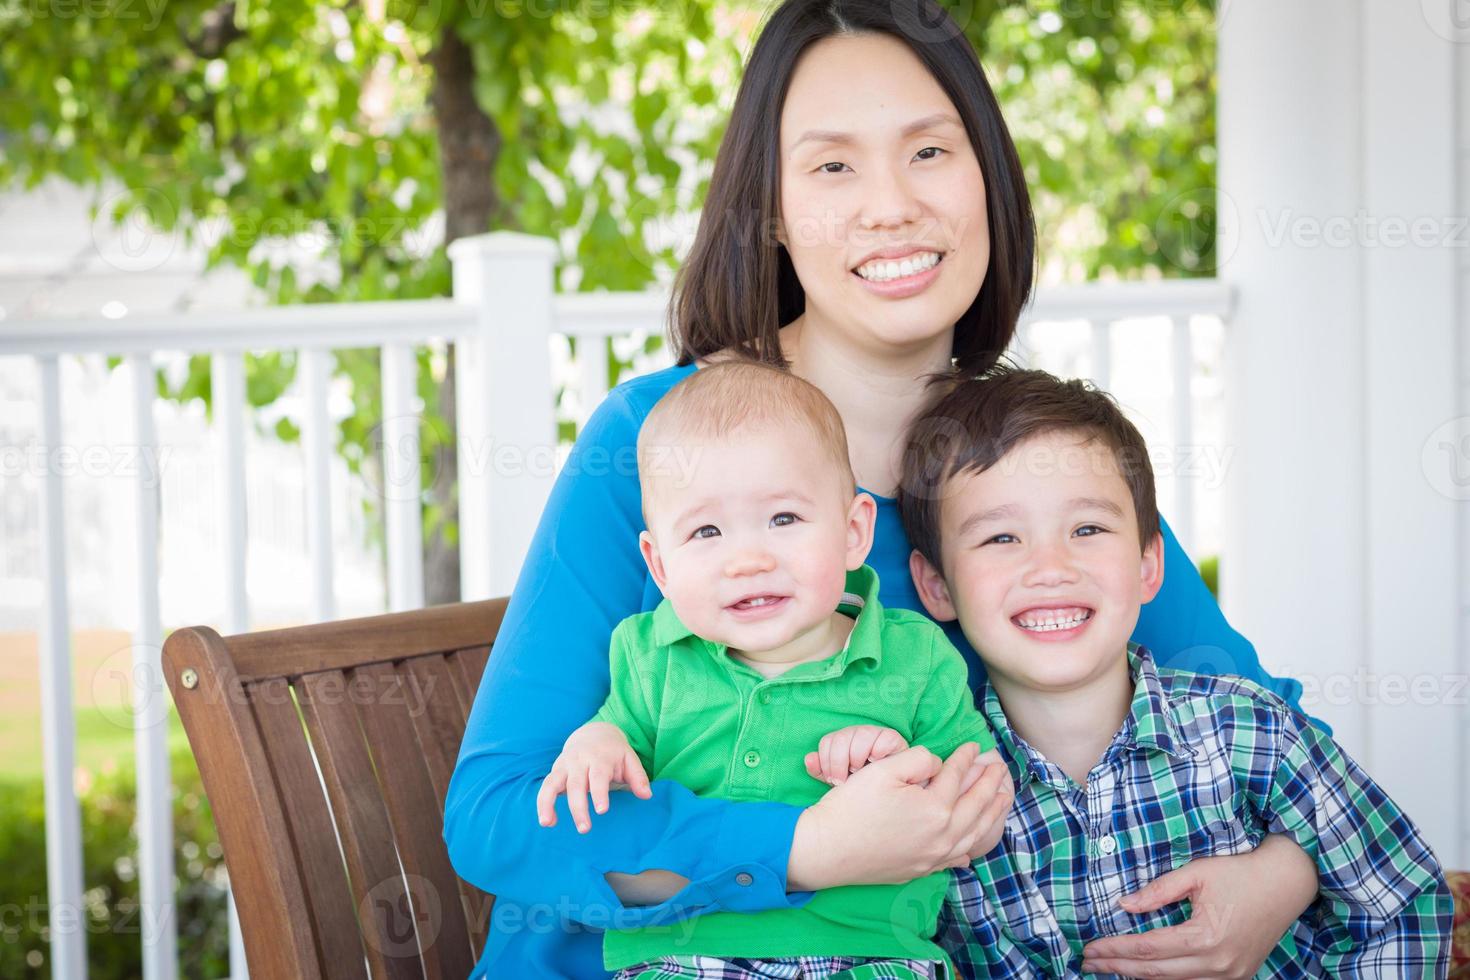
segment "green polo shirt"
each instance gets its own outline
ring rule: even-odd
[[[655,610],[624,619],[611,640],[611,691],[594,719],[615,724],[625,733],[651,779],[673,779],[702,796],[811,805],[831,787],[808,775],[802,761],[826,733],[854,724],[874,724],[895,729],[909,741],[945,758],[964,742],[978,741],[983,752],[995,744],[985,719],[974,704],[964,660],[937,625],[919,613],[880,606],[877,573],[866,565],[849,574],[838,610],[856,619],[845,648],[822,660],[801,664],[770,680],[727,654],[727,648],[691,634],[665,599]],[[814,955],[948,959],[932,939],[949,876],[938,872],[904,885],[859,885],[824,889],[800,907],[749,913],[713,912],[666,926],[605,932],[604,961],[609,971],[671,954],[756,958]]]

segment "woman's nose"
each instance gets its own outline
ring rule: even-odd
[[[864,187],[863,225],[867,227],[902,227],[922,218],[922,210],[910,184],[907,175],[890,167],[876,167],[872,172]]]

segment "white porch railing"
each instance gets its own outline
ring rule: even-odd
[[[481,599],[510,592],[554,476],[557,458],[551,344],[576,337],[579,402],[583,416],[607,394],[606,338],[662,330],[668,297],[665,293],[555,295],[553,287],[554,244],[547,240],[499,232],[452,245],[453,299],[270,308],[227,315],[0,322],[0,356],[30,356],[40,379],[41,523],[43,598],[40,647],[52,974],[70,980],[86,976],[79,808],[72,782],[75,755],[61,473],[53,461],[63,448],[59,357],[84,354],[123,355],[132,386],[132,449],[155,453],[153,353],[177,351],[212,355],[214,415],[221,486],[218,514],[224,545],[225,634],[249,630],[246,564],[243,352],[294,348],[304,402],[305,502],[313,619],[335,616],[328,462],[334,445],[327,411],[328,353],[335,348],[379,347],[382,367],[384,485],[389,609],[410,609],[424,604],[420,501],[421,485],[415,347],[435,338],[456,343],[460,549],[463,599]],[[172,860],[158,564],[159,488],[144,467],[134,487],[137,537],[133,575],[137,609],[133,672],[144,975],[149,980],[171,980],[177,973]],[[1016,353],[1022,361],[1047,362],[1049,324],[1084,323],[1092,339],[1079,371],[1106,387],[1113,372],[1112,335],[1143,318],[1170,323],[1173,443],[1189,444],[1196,414],[1191,389],[1197,376],[1190,321],[1200,316],[1224,321],[1231,309],[1231,290],[1213,280],[1064,287],[1043,291],[1025,315]],[[1193,541],[1195,488],[1182,470],[1173,474],[1172,525],[1183,542]],[[232,940],[232,971],[245,975],[239,943]]]

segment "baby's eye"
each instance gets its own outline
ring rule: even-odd
[[[1081,536],[1092,536],[1096,534],[1105,533],[1106,529],[1100,526],[1091,524],[1089,525],[1084,525],[1076,529],[1075,534]]]
[[[712,538],[720,535],[719,529],[712,525],[705,525],[696,529],[690,537],[697,539]]]
[[[800,520],[799,516],[790,512],[781,512],[773,516],[770,523],[772,527],[788,526],[794,524]]]
[[[1013,535],[1005,533],[995,535],[983,542],[983,544],[1002,543],[1013,543],[1019,540]]]
[[[938,147],[931,147],[922,148],[916,155],[921,155],[933,149],[936,153],[936,156],[924,157],[921,159],[937,159],[937,154],[947,153],[948,151]]]

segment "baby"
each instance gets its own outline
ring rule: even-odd
[[[918,612],[881,607],[876,574],[864,562],[872,542],[876,502],[856,489],[841,418],[820,390],[787,372],[752,362],[728,362],[699,370],[670,391],[650,412],[637,443],[646,530],[639,535],[642,555],[665,600],[655,609],[621,621],[611,639],[611,693],[593,719],[571,735],[537,796],[541,823],[554,825],[556,797],[563,792],[579,831],[589,827],[588,793],[598,813],[607,812],[609,787],[621,783],[647,799],[652,779],[674,779],[700,795],[810,805],[853,770],[914,744],[945,758],[965,742],[978,742],[983,765],[999,761],[988,726],[974,705],[963,658],[934,623]],[[917,978],[953,976],[946,955],[932,939],[950,875],[938,872],[904,885],[858,885],[821,890],[802,906],[750,913],[715,912],[685,920],[678,938],[667,927],[608,931],[604,939],[604,964],[620,978],[683,976],[722,977],[790,976]],[[998,829],[976,842],[972,858],[991,851],[999,837]],[[1000,808],[1009,803],[1009,785],[997,797]]]

